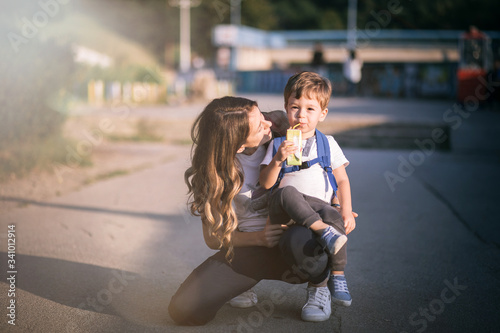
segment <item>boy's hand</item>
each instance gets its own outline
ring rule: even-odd
[[[350,211],[351,212],[343,212],[341,208],[340,212],[342,216],[344,223],[346,234],[348,234],[355,229],[356,225],[356,223],[355,218],[358,217],[358,214],[354,212]]]
[[[294,154],[299,148],[295,146],[293,142],[286,140],[284,140],[279,147],[275,156],[276,161],[281,162],[285,161],[290,154]]]

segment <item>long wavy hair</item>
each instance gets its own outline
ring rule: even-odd
[[[193,142],[191,153],[192,166],[185,171],[185,181],[189,190],[188,204],[191,214],[201,216],[203,222],[207,223],[210,233],[218,238],[222,247],[226,249],[226,260],[231,261],[233,255],[232,234],[237,227],[238,220],[232,205],[232,201],[243,185],[244,175],[240,164],[236,157],[237,150],[246,142],[250,132],[248,114],[258,103],[244,98],[226,96],[209,103],[195,121],[191,131],[191,135]]]

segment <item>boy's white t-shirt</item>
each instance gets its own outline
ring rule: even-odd
[[[242,153],[235,154],[241,164],[244,174],[244,183],[240,191],[235,197],[233,201],[233,207],[238,218],[238,231],[247,232],[260,231],[264,229],[268,215],[267,200],[268,202],[268,191],[257,185],[259,181],[260,165],[266,153],[266,148],[261,146],[251,155],[246,155]]]
[[[328,176],[318,162],[309,168],[285,174],[278,187],[293,186],[300,192],[306,195],[318,198],[330,204],[333,195],[333,191]],[[343,165],[347,167],[349,163],[338,144],[331,135],[326,135],[330,148],[331,161],[333,170]],[[316,135],[310,138],[302,141],[302,161],[308,161],[318,157]],[[267,165],[271,162],[273,155],[273,141],[269,145],[265,156],[261,163],[263,165]]]

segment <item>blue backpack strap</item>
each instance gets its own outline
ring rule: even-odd
[[[288,166],[286,160],[282,163],[281,169],[280,171],[276,182],[271,189],[271,193],[274,188],[278,186],[285,173],[287,173],[297,171],[304,167],[302,166]],[[286,140],[285,136],[281,137],[274,138],[273,143],[273,157],[275,156],[277,152],[279,147],[284,140]]]
[[[330,146],[327,137],[323,133],[316,129],[316,139],[318,152],[318,156],[319,162],[322,168],[326,171],[333,190],[335,196],[338,188],[337,183],[332,171],[331,164]]]
[[[286,138],[286,137],[282,136],[284,137],[277,137],[273,139],[273,158],[276,154],[278,149],[281,144]]]
[[[318,157],[314,159],[309,161],[303,162],[301,166],[287,166],[285,161],[282,165],[277,181],[271,189],[271,191],[279,184],[285,173],[292,172],[307,168],[317,163],[324,169],[327,174],[335,196],[338,188],[337,183],[332,171],[331,165],[331,161],[330,148],[328,140],[323,133],[316,129],[316,133],[317,151]],[[274,139],[273,144],[273,158],[276,153],[279,147],[286,137],[279,137]]]

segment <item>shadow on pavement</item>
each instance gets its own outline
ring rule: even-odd
[[[17,274],[16,288],[37,296],[68,307],[101,314],[116,316],[124,319],[129,322],[131,326],[170,326],[174,325],[168,315],[167,308],[172,294],[165,291],[160,281],[154,281],[132,272],[116,269],[58,259],[28,255],[16,254],[17,269],[21,274]],[[5,263],[7,260],[7,253],[1,251],[0,256]],[[21,295],[17,295],[19,303],[26,303]],[[1,280],[6,281],[6,276]],[[68,323],[72,320],[69,316]]]
[[[17,202],[21,205],[34,205],[44,207],[56,208],[63,209],[84,211],[89,212],[102,213],[124,215],[132,217],[145,218],[154,220],[165,221],[173,216],[166,214],[151,213],[145,212],[137,212],[125,210],[110,209],[106,208],[96,207],[83,206],[50,202],[45,202],[13,197],[0,196],[0,201],[4,201]]]
[[[117,314],[112,305],[118,294],[122,292],[135,280],[139,278],[137,274],[125,271],[63,260],[28,255],[16,254],[17,270],[23,274],[17,274],[17,288],[63,305],[84,310],[113,315]],[[2,252],[0,256],[6,260],[8,253]]]

